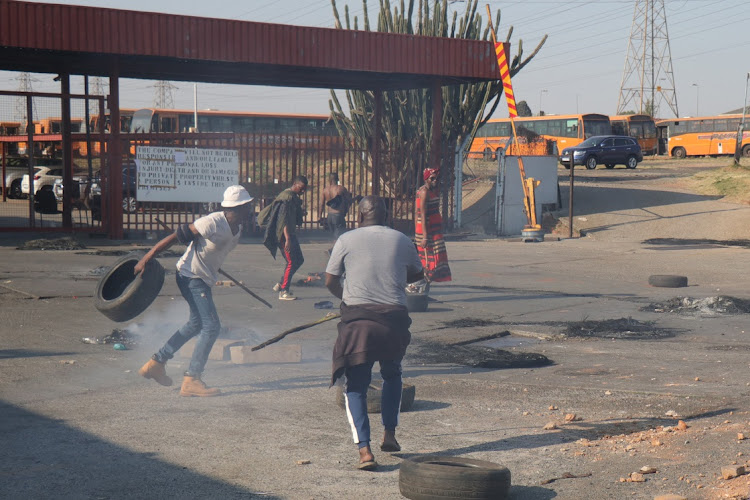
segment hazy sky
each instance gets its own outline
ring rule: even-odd
[[[615,114],[634,14],[635,0],[517,0],[480,3],[482,15],[488,3],[494,13],[499,8],[502,14],[499,38],[504,39],[509,26],[513,24],[512,50],[514,55],[521,39],[528,54],[545,34],[550,35],[539,55],[512,81],[517,101],[526,100],[535,114],[542,108],[547,114],[586,112]],[[742,107],[747,76],[750,69],[750,0],[664,0],[678,106],[680,116],[713,115]],[[330,0],[252,0],[241,2],[234,0],[73,0],[51,2],[307,26],[333,27],[333,15]],[[198,108],[251,111],[316,113],[327,114],[329,93],[324,90],[198,84]],[[121,107],[152,107],[155,94],[154,81],[122,80],[121,85]],[[174,81],[178,88],[173,92],[175,107],[193,109],[193,84]],[[59,88],[50,75],[34,75],[33,89],[39,91],[54,91]],[[0,72],[0,88],[14,91],[18,86],[15,73]],[[362,1],[338,1],[337,5],[342,16],[347,3],[352,14],[362,18]],[[379,2],[367,0],[371,20],[376,18]],[[450,10],[465,11],[466,2],[450,2]],[[659,115],[667,117],[672,114],[664,104]],[[507,110],[500,107],[495,116],[507,116]],[[82,86],[80,78],[73,80],[73,86]]]

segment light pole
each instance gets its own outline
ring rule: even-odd
[[[539,110],[539,116],[541,116],[543,112],[542,109],[542,97],[543,93],[547,93],[549,91],[546,89],[542,89],[540,90],[540,94],[539,103],[540,101]]]
[[[745,120],[747,106],[748,86],[750,82],[750,72],[748,72],[746,76],[745,96],[743,101],[742,118],[740,123],[736,140],[736,145],[735,149],[734,162],[736,165],[740,165],[740,156],[742,152],[742,142],[744,138]]]
[[[695,83],[693,83],[692,86],[696,87],[696,117],[699,116],[699,85]]]

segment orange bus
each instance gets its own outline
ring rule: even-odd
[[[519,117],[514,119],[519,140],[519,143],[530,142],[532,138],[540,138],[553,143],[558,151],[540,151],[536,154],[550,154],[555,155],[564,148],[576,146],[585,139],[597,135],[611,135],[611,127],[609,117],[601,114],[578,114],[576,115],[553,115],[533,117]],[[499,118],[490,120],[479,128],[469,150],[469,158],[495,159],[498,152],[504,148],[511,134],[511,123],[510,118]]]
[[[0,136],[18,136],[22,134],[21,123],[19,122],[0,122]],[[13,155],[18,155],[18,142],[3,142],[5,149],[4,154]]]
[[[101,151],[101,145],[97,134],[103,131],[107,135],[111,130],[111,122],[109,113],[105,113],[102,124],[102,118],[98,113],[90,116],[89,123],[89,130],[91,134],[92,154],[98,156]],[[136,110],[134,109],[120,108],[120,132],[125,133],[130,132],[131,122],[134,114]],[[88,147],[85,140],[77,142],[73,145],[73,150],[78,151],[81,156],[87,156]]]
[[[667,146],[665,152],[676,158],[684,158],[688,156],[705,156],[733,155],[735,151],[738,131],[742,117],[740,113],[705,117],[681,118],[660,121],[656,123],[662,141],[666,141]],[[750,130],[745,130],[743,134],[741,149],[743,157],[750,157]]]
[[[650,115],[640,114],[633,114],[631,115],[622,115],[610,116],[610,121],[612,128],[612,134],[616,135],[629,136],[635,138],[638,142],[644,155],[654,155],[657,151],[657,131],[654,119]]]
[[[286,114],[258,113],[205,110],[199,110],[197,132],[277,133],[282,134],[294,134],[298,133],[322,136],[337,136],[338,132],[332,120],[326,115]],[[194,111],[187,110],[145,108],[134,112],[130,126],[130,133],[171,133],[195,131]]]

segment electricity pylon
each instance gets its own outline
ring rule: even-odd
[[[93,77],[91,80],[91,84],[90,95],[98,95],[105,96],[104,85],[101,77]]]
[[[30,73],[24,72],[19,74],[19,76],[15,78],[19,83],[17,91],[22,92],[33,92],[32,82],[37,80],[31,77]],[[21,120],[26,118],[27,112],[27,101],[25,96],[20,96],[16,98],[14,108],[14,118]]]
[[[160,80],[154,86],[156,90],[154,100],[154,108],[171,109],[174,107],[173,95],[172,91],[178,88],[169,81]]]
[[[679,117],[668,33],[664,0],[636,0],[630,37],[625,62],[617,108],[618,115],[633,110],[653,116],[659,116],[661,104],[665,103],[676,117]]]

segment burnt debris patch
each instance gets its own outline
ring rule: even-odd
[[[482,319],[478,318],[472,318],[468,317],[449,321],[442,321],[443,328],[470,328],[490,326],[500,324],[502,323],[499,319],[495,320]]]
[[[461,365],[476,368],[494,369],[527,368],[546,366],[552,364],[552,360],[541,354],[535,353],[511,352],[506,350],[477,346],[464,346],[448,345],[430,342],[422,342],[417,346],[413,346],[409,352],[408,356],[413,362],[424,363],[443,363]]]
[[[608,338],[641,340],[648,339],[658,339],[674,337],[678,332],[673,329],[657,327],[653,321],[641,321],[629,317],[616,319],[595,321],[593,320],[587,320],[567,323],[564,333],[566,337],[589,338]]]
[[[17,250],[78,250],[87,248],[83,244],[71,237],[62,237],[64,238],[50,239],[42,239],[30,240],[17,247]]]
[[[689,315],[703,315],[708,316],[725,314],[728,315],[733,315],[750,313],[750,300],[729,296],[714,296],[703,298],[695,298],[678,296],[670,299],[664,302],[652,303],[642,307],[641,311],[664,313],[673,313]]]
[[[80,340],[84,343],[91,344],[122,344],[129,347],[132,347],[138,344],[139,340],[138,335],[127,329],[114,328],[110,334],[103,337],[85,337]]]
[[[750,240],[743,239],[729,240],[701,239],[664,238],[652,238],[643,241],[642,244],[659,245],[709,245],[732,246],[750,248]]]

